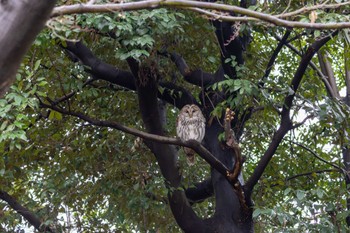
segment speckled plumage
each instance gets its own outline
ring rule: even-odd
[[[176,128],[177,135],[182,141],[186,141],[192,139],[193,139],[199,142],[203,140],[205,133],[205,119],[200,109],[197,105],[191,104],[193,105],[185,105],[180,111],[177,119]],[[195,152],[191,149],[185,147],[184,149],[189,165],[194,165],[194,156]]]

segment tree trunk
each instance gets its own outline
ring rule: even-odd
[[[7,89],[13,81],[18,68],[24,55],[34,40],[36,36],[44,26],[50,15],[56,1],[54,0],[40,0],[36,1],[30,0],[1,0],[0,3],[0,61],[0,97],[5,93]]]

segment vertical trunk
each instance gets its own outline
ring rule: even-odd
[[[347,174],[345,178],[346,188],[347,186],[348,192],[350,189],[350,180],[349,176],[350,168],[350,150],[348,146],[344,146],[342,153],[343,153],[343,161],[346,171]],[[348,215],[346,219],[347,225],[350,226],[350,216]],[[350,198],[348,198],[347,201],[347,209],[350,210]]]
[[[54,6],[56,1],[52,0],[37,1],[27,0],[12,0],[10,1],[0,1],[0,52],[0,97],[4,94],[9,86],[13,81],[17,70],[25,53],[34,40],[36,36],[45,24]]]
[[[350,107],[350,63],[349,65],[350,60],[348,56],[350,52],[349,47],[350,49],[349,45],[345,45],[345,57],[344,55],[345,61],[345,75],[346,91],[345,104]],[[343,146],[343,152],[342,150],[343,156],[343,160],[344,166],[346,170],[346,174],[345,181],[348,191],[350,191],[350,149],[348,145],[348,143],[345,144],[347,145]],[[346,143],[347,142],[350,140],[348,135],[347,134],[345,129],[344,133]],[[347,224],[350,228],[350,215],[348,215],[346,219]],[[347,201],[347,206],[348,212],[350,209],[350,198],[348,198]]]
[[[212,169],[211,178],[213,185],[216,203],[215,204],[215,213],[212,219],[208,220],[215,222],[216,226],[215,225],[216,231],[213,232],[235,233],[242,232],[242,233],[253,232],[253,224],[251,214],[246,212],[242,207],[239,199],[234,189],[225,178],[218,172]],[[218,139],[218,135],[223,132],[223,129],[217,121],[215,121],[207,128],[206,133],[205,143],[212,154],[213,154],[230,169],[232,169],[235,162],[232,152],[224,149]]]

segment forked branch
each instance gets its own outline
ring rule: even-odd
[[[309,64],[315,53],[332,38],[339,32],[335,31],[330,35],[319,40],[310,45],[307,51],[303,56],[295,73],[290,86],[293,91],[293,94],[286,96],[284,100],[283,107],[281,114],[281,121],[280,125],[278,129],[274,135],[270,144],[262,157],[259,162],[250,178],[248,180],[245,188],[249,195],[252,191],[254,187],[264,172],[269,163],[276,151],[279,145],[282,141],[287,132],[293,128],[292,122],[290,118],[290,112],[292,108],[294,99],[297,91],[301,83],[302,79]]]

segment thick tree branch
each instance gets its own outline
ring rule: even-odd
[[[236,6],[207,2],[203,2],[184,0],[145,0],[145,1],[122,3],[115,3],[97,5],[79,4],[56,7],[50,17],[55,17],[63,15],[90,13],[108,13],[112,11],[132,11],[144,9],[151,9],[164,7],[167,8],[176,8],[192,10],[200,8],[201,9],[213,10],[223,12],[233,12],[237,15],[238,14],[250,17],[248,20],[260,20],[277,26],[281,26],[289,28],[299,28],[322,29],[333,29],[350,28],[350,22],[330,23],[307,23],[282,19],[287,13],[275,16],[256,11],[251,10]],[[237,21],[237,17],[226,16],[224,17],[218,13],[215,19],[229,21]],[[339,4],[335,6],[331,4],[330,8],[338,8],[343,6]],[[327,6],[319,6],[319,8],[325,9]],[[238,21],[245,21],[244,17]],[[296,14],[293,11],[292,14]]]
[[[14,210],[18,213],[40,232],[56,232],[48,226],[43,225],[43,223],[35,214],[25,207],[20,204],[17,200],[6,192],[2,190],[0,190],[0,199],[1,199],[7,203]]]
[[[202,87],[205,87],[211,84],[213,84],[214,80],[214,75],[209,73],[204,72],[201,70],[197,70],[191,71],[183,57],[178,54],[174,52],[173,51],[170,55],[172,61],[174,62],[182,76],[186,79],[185,80],[192,84]]]
[[[86,47],[81,41],[75,43],[71,42],[67,42],[67,46],[65,49],[67,50],[75,56],[75,58],[79,59],[84,66],[89,67],[87,71],[92,74],[95,79],[102,79],[129,89],[135,90],[135,82],[133,74],[131,72],[115,68],[115,67],[102,61],[96,57],[88,47]]]
[[[290,85],[292,90],[293,90],[293,94],[286,96],[284,102],[281,114],[281,121],[279,129],[275,133],[271,142],[268,148],[258,163],[258,164],[250,178],[248,180],[246,184],[245,190],[250,194],[266,168],[276,151],[279,145],[288,131],[293,128],[292,123],[290,117],[290,113],[294,98],[298,89],[307,67],[312,59],[316,52],[332,38],[337,34],[337,31],[330,35],[319,40],[310,45],[307,51],[303,56],[295,73]]]
[[[4,94],[9,86],[13,81],[18,68],[24,55],[34,40],[36,36],[44,26],[55,4],[56,0],[42,1],[29,1],[14,0],[10,1],[0,1],[0,52],[0,97]]]
[[[89,67],[85,70],[92,75],[94,79],[101,79],[128,89],[136,91],[135,79],[134,76],[137,72],[134,75],[132,72],[119,69],[98,59],[92,52],[92,51],[81,42],[67,42],[67,47],[64,48],[69,51],[70,55],[75,63],[78,59],[85,67]],[[159,82],[160,89],[158,92],[158,97],[175,106],[178,108],[182,108],[185,104],[198,104],[194,97],[190,92],[183,88],[169,82]],[[129,64],[131,59],[128,59]]]
[[[194,187],[187,188],[185,191],[186,196],[190,203],[192,204],[201,202],[210,197],[213,196],[214,192],[212,181],[211,179],[208,179],[200,183],[194,184]]]
[[[311,60],[317,51],[331,39],[336,35],[338,34],[338,31],[334,31],[332,34],[314,42],[308,49],[302,58],[298,68],[295,73],[293,79],[291,83],[291,89],[293,90],[293,94],[290,95],[286,97],[284,103],[282,113],[282,122],[284,117],[286,121],[287,120],[290,121],[289,116],[290,111],[291,109],[292,103],[296,94],[297,89],[298,89],[304,74]]]

